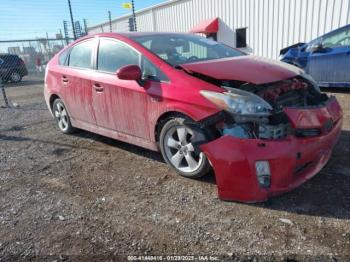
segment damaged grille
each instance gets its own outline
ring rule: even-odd
[[[329,98],[326,94],[321,94],[315,87],[313,83],[300,76],[272,83],[260,84],[255,84],[233,80],[221,80],[217,79],[197,73],[192,72],[191,75],[210,83],[221,87],[230,92],[238,92],[234,89],[240,89],[247,92],[250,92],[260,97],[270,104],[273,109],[270,116],[263,116],[232,114],[226,112],[222,112],[217,116],[211,118],[200,123],[202,127],[206,126],[206,128],[210,127],[214,136],[229,135],[240,138],[274,140],[283,139],[290,135],[298,137],[314,137],[322,134],[324,130],[319,128],[303,129],[293,129],[287,116],[284,109],[289,107],[294,108],[306,108],[323,105]],[[327,125],[324,129],[330,129]]]
[[[308,96],[310,96],[310,89],[308,83],[297,78],[292,78],[294,79],[286,80],[282,81],[268,85],[262,85],[261,90],[255,93],[264,99],[272,105],[275,111],[279,112],[285,107],[302,107],[308,105]]]
[[[305,106],[306,102],[305,99],[305,95],[302,94],[302,96],[299,92],[295,91],[291,91],[284,94],[282,95],[277,98],[274,103],[275,108],[279,110],[279,111],[283,109],[283,107],[298,107]]]
[[[294,133],[295,136],[298,137],[313,137],[321,135],[321,130],[317,128],[312,128],[310,129],[296,129]]]

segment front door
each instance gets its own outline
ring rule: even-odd
[[[346,28],[322,37],[320,48],[312,52],[309,58],[309,61],[307,71],[321,86],[350,86],[350,28]]]

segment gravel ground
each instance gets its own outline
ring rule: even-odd
[[[35,257],[41,260],[84,260],[95,256],[96,261],[111,258],[115,260],[127,260],[122,255],[223,255],[220,259],[247,259],[284,260],[289,259],[318,261],[350,260],[350,92],[339,90],[334,95],[341,101],[345,116],[341,138],[328,165],[314,178],[294,191],[261,204],[246,204],[220,201],[217,195],[214,175],[200,180],[193,180],[180,177],[167,166],[158,153],[83,131],[71,136],[62,134],[57,130],[44,102],[41,80],[32,78],[18,85],[10,84],[6,90],[11,102],[19,103],[19,107],[0,110],[0,262],[16,258],[24,260]]]

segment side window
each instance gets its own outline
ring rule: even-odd
[[[322,43],[323,47],[328,48],[333,48],[345,46],[350,46],[350,29],[346,29],[334,34],[324,37]]]
[[[322,41],[322,38],[317,38],[319,39],[316,39],[308,43],[306,48],[305,51],[306,52],[312,52],[312,51],[316,45],[320,45]]]
[[[85,68],[90,69],[92,68],[91,63],[92,52],[93,48],[94,42],[93,40],[89,40],[78,44],[73,47],[70,53],[69,58],[69,66],[74,67]]]
[[[101,39],[100,42],[98,52],[97,69],[101,71],[110,72],[114,73],[120,68],[127,65],[139,65],[139,57],[140,57],[138,53],[128,46],[119,42],[112,40],[105,39]]]
[[[66,65],[67,63],[67,58],[69,53],[69,49],[68,49],[64,51],[59,55],[58,61],[59,59],[59,65]]]
[[[142,64],[141,68],[142,72],[142,75],[144,79],[149,79],[159,81],[169,81],[169,80],[166,76],[166,75],[150,62],[147,58],[143,57],[142,60]]]

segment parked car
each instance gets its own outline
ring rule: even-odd
[[[44,94],[47,105],[56,120],[59,130],[68,134],[79,128],[161,152],[166,162],[183,177],[198,178],[214,170],[218,187],[220,199],[251,202],[263,201],[272,196],[289,191],[317,174],[327,162],[341,131],[342,111],[336,99],[320,92],[315,82],[299,68],[283,63],[247,55],[237,50],[202,37],[188,34],[152,33],[106,33],[82,38],[71,44],[49,62],[46,70]]]
[[[324,35],[306,44],[304,43],[299,43],[281,50],[281,61],[300,67],[313,77],[320,86],[329,87],[350,87],[350,25],[347,25]]]
[[[29,74],[28,73],[28,72],[24,62],[18,55],[8,54],[0,54],[0,78],[2,78],[3,82],[11,81],[16,83],[21,81],[24,76]]]

